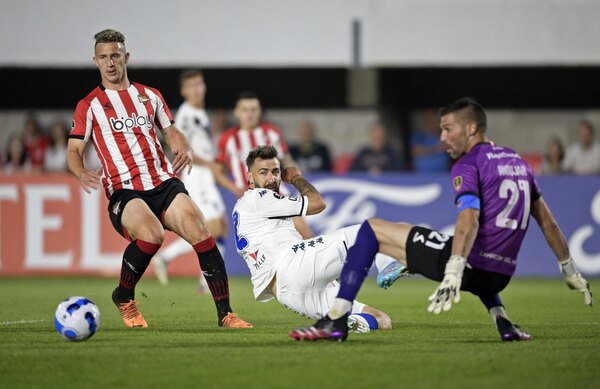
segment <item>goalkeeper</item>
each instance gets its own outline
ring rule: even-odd
[[[551,212],[541,196],[541,191],[529,165],[513,150],[495,145],[485,138],[487,122],[486,115],[481,105],[471,98],[463,98],[452,103],[440,110],[441,140],[452,158],[457,159],[451,173],[458,213],[453,238],[423,227],[371,219],[363,223],[358,233],[355,244],[350,248],[340,278],[340,289],[327,316],[310,327],[290,332],[292,339],[315,339],[346,340],[347,332],[345,319],[353,300],[364,280],[377,252],[389,255],[407,266],[408,270],[441,283],[429,298],[428,311],[438,315],[460,301],[460,290],[468,291],[478,296],[489,312],[503,341],[528,341],[532,337],[509,320],[499,295],[508,284],[516,269],[517,257],[529,223],[530,214],[534,217],[558,260],[558,264],[569,288],[583,293],[585,304],[591,306],[593,302],[589,284],[579,273],[570,255],[567,243]],[[396,278],[391,273],[385,286],[389,286]]]

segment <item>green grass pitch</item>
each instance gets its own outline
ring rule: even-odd
[[[443,388],[500,387],[557,388],[600,387],[600,307],[586,307],[580,294],[567,289],[562,280],[514,279],[502,295],[510,317],[535,337],[532,342],[502,343],[489,316],[475,297],[467,293],[462,293],[462,301],[449,312],[436,317],[426,312],[427,298],[437,284],[421,279],[400,280],[389,290],[378,289],[370,277],[358,297],[361,301],[385,311],[393,318],[394,330],[351,335],[346,343],[292,341],[287,335],[289,330],[312,322],[287,310],[276,302],[260,303],[253,300],[249,280],[241,278],[230,279],[233,308],[245,319],[252,322],[256,328],[248,330],[230,330],[217,327],[214,305],[210,297],[196,295],[194,279],[174,279],[168,287],[162,287],[153,279],[143,279],[137,289],[137,297],[149,326],[146,330],[125,328],[109,297],[117,279],[91,278],[0,278],[0,388],[32,387],[99,387],[297,388]],[[98,305],[102,315],[101,329],[91,340],[79,343],[64,341],[53,328],[53,314],[58,302],[72,295],[82,295],[90,298]],[[600,281],[593,279],[592,290],[600,290]]]

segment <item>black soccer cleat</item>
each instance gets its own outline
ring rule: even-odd
[[[291,331],[288,335],[295,340],[322,340],[322,339],[341,342],[346,340],[349,331],[347,322],[348,318],[348,314],[347,314],[335,320],[331,319],[328,315],[318,321],[312,326]]]
[[[519,325],[514,325],[507,319],[501,316],[496,316],[496,322],[497,328],[501,336],[501,341],[527,341],[532,340],[532,336],[520,329]]]

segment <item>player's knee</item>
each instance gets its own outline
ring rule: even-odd
[[[139,232],[135,234],[135,239],[140,239],[147,242],[161,245],[164,240],[164,229],[157,227],[151,227],[149,228],[141,228]]]

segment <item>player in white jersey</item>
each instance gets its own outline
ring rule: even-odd
[[[293,223],[292,217],[320,213],[325,207],[325,202],[320,193],[303,178],[297,167],[288,167],[281,171],[276,149],[272,146],[260,146],[250,152],[247,158],[249,189],[235,204],[233,218],[236,247],[250,270],[254,296],[259,301],[265,302],[274,298],[290,310],[309,318],[318,319],[326,314],[339,289],[338,278],[345,260],[348,248],[354,244],[359,226],[346,227],[329,234],[303,240]],[[364,332],[374,329],[391,329],[391,321],[387,314],[354,300],[349,323],[356,332]],[[282,180],[295,186],[300,193],[300,197],[280,196],[278,190]],[[384,267],[395,259],[389,258],[379,266]]]
[[[193,169],[189,175],[183,175],[181,178],[192,199],[202,211],[205,217],[207,226],[217,243],[221,255],[224,249],[223,240],[227,233],[227,223],[225,215],[225,206],[215,181],[211,166],[215,159],[215,150],[210,132],[210,123],[205,108],[205,102],[206,86],[203,74],[200,70],[187,70],[180,75],[180,92],[184,99],[184,103],[180,107],[175,117],[175,124],[185,136],[191,146],[193,154]],[[157,253],[153,260],[155,273],[159,281],[165,286],[168,282],[167,266],[172,260],[185,253],[193,251],[189,243],[182,239],[178,239]],[[199,284],[199,292],[203,294],[209,291],[204,277],[200,273]]]
[[[257,94],[250,91],[244,91],[238,96],[234,110],[234,114],[239,124],[227,130],[220,138],[218,144],[218,153],[215,166],[215,178],[220,185],[234,194],[238,197],[242,197],[248,186],[248,180],[245,162],[246,158],[251,150],[260,145],[271,145],[277,150],[278,156],[285,166],[294,164],[281,130],[275,125],[262,121],[262,108]],[[295,218],[294,221],[299,231],[304,238],[308,238],[314,235],[311,229],[303,218]],[[289,190],[282,185],[282,194],[289,194]],[[225,174],[225,168],[231,173],[232,181]]]

